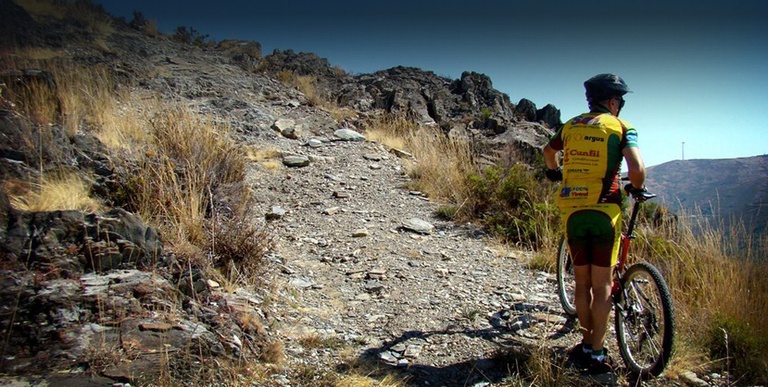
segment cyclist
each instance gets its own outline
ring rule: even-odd
[[[604,344],[611,305],[612,270],[617,261],[621,228],[621,191],[619,180],[622,158],[626,160],[630,182],[625,188],[629,191],[640,191],[644,189],[645,169],[638,146],[636,129],[618,117],[625,103],[623,96],[630,91],[623,79],[613,74],[599,74],[584,82],[589,111],[567,121],[550,140],[543,150],[547,168],[546,175],[549,180],[562,182],[557,200],[562,215],[565,232],[574,265],[575,287],[575,304],[583,341],[572,349],[569,356],[574,364],[594,374],[613,372],[613,361],[607,355]],[[563,150],[562,160],[557,156]]]

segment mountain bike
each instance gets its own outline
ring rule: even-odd
[[[634,233],[640,205],[647,200],[654,198],[655,194],[645,191],[633,196],[634,201],[629,222],[626,231],[621,234],[618,262],[614,270],[611,296],[614,308],[616,335],[621,357],[632,374],[643,379],[653,376],[658,376],[665,368],[671,356],[674,337],[674,309],[669,289],[659,270],[651,264],[643,261],[628,265],[630,241],[636,237]],[[574,281],[574,272],[567,241],[562,238],[557,257],[557,273],[558,293],[563,309],[567,315],[576,316]]]

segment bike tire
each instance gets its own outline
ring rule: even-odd
[[[560,243],[557,256],[557,279],[558,293],[562,307],[566,315],[576,317],[575,294],[575,280],[573,266],[566,239],[563,236]]]
[[[644,379],[661,374],[671,358],[674,338],[674,307],[669,289],[660,272],[648,262],[639,262],[629,267],[622,281],[622,290],[617,296],[615,312],[615,327],[620,354],[631,374],[640,379]]]

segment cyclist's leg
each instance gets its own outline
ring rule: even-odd
[[[585,265],[575,265],[574,269],[575,287],[574,302],[576,309],[583,343],[592,345],[593,341],[593,325],[591,309],[592,301],[591,265],[587,264]]]
[[[593,263],[591,270],[592,291],[593,349],[599,352],[603,347],[612,305],[611,293],[613,274],[613,268],[617,261],[619,244],[621,232],[620,206],[612,205],[600,205],[599,216],[593,217],[595,227],[591,229],[593,237],[592,241]]]
[[[614,227],[616,217],[603,211],[591,208],[581,208],[566,212],[566,232],[574,263],[574,273],[576,284],[575,302],[577,313],[582,328],[583,342],[592,344],[593,350],[602,350],[611,304],[610,293],[612,277],[611,267],[614,260],[613,255],[616,231]]]
[[[569,208],[563,210],[565,229],[574,268],[574,279],[575,285],[574,302],[582,336],[582,343],[591,345],[593,341],[593,326],[591,310],[592,300],[592,295],[591,291],[592,285],[591,267],[592,257],[587,230],[588,224],[584,222],[585,213],[590,211],[582,208]]]
[[[592,340],[593,349],[597,351],[602,350],[605,339],[608,321],[610,316],[611,306],[611,301],[612,267],[603,267],[595,265],[591,265],[592,297],[591,313],[592,325]]]

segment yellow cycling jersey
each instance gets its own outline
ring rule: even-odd
[[[567,122],[563,126],[550,141],[550,146],[557,150],[563,150],[563,180],[557,202],[558,206],[562,208],[566,207],[587,206],[602,203],[621,203],[620,186],[618,180],[622,158],[622,150],[629,146],[636,146],[636,132],[628,123],[609,113],[597,112],[590,112],[575,117]]]

